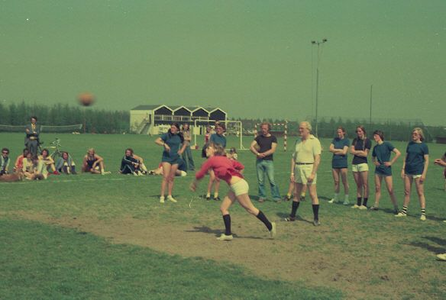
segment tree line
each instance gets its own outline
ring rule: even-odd
[[[13,103],[6,105],[0,103],[0,125],[7,125],[20,126],[30,123],[30,116],[36,116],[40,125],[55,126],[81,124],[86,126],[80,131],[90,133],[121,133],[129,131],[130,115],[130,111],[110,111],[88,107],[75,106],[71,106],[67,104],[56,104],[51,106],[34,104],[29,104],[22,102],[17,104]]]

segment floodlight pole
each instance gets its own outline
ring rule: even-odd
[[[320,48],[322,48],[322,45],[328,41],[329,40],[325,38],[320,41],[314,41],[316,40],[311,41],[312,46],[313,45],[317,45],[317,55],[316,74],[316,85],[315,104],[315,135],[318,136],[318,102],[319,94],[318,96],[319,90],[319,70],[321,51],[320,53]]]

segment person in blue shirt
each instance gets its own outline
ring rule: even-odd
[[[178,123],[173,123],[167,133],[165,133],[160,137],[156,139],[155,143],[158,145],[163,147],[162,158],[163,174],[163,178],[161,188],[160,203],[165,203],[165,192],[167,187],[168,191],[167,200],[175,203],[178,201],[172,197],[172,193],[174,185],[174,180],[176,171],[177,171],[181,156],[185,149],[187,145],[180,131],[180,127]]]
[[[209,143],[212,143],[220,145],[224,148],[226,148],[226,137],[223,135],[226,130],[224,123],[217,122],[215,126],[215,129],[216,133],[215,133],[210,136]],[[214,186],[214,200],[218,201],[220,200],[219,195],[219,191],[220,181],[215,175],[213,170],[210,170],[209,173],[210,177],[207,189],[206,200],[210,200],[211,190],[212,192],[212,186]]]
[[[376,143],[374,147],[372,152],[373,162],[375,166],[375,202],[371,209],[375,211],[379,209],[379,203],[381,196],[381,188],[382,180],[384,179],[390,197],[394,208],[394,215],[398,214],[398,206],[396,197],[394,193],[393,186],[392,171],[391,167],[399,157],[401,154],[399,150],[395,148],[392,144],[384,140],[384,134],[381,130],[377,130],[373,133],[373,137]],[[395,153],[394,157],[390,160],[392,152]]]
[[[429,161],[429,152],[428,147],[424,142],[424,135],[421,128],[414,128],[412,132],[412,141],[410,141],[406,149],[406,153],[401,174],[402,178],[404,179],[405,191],[404,201],[402,211],[395,217],[406,217],[409,203],[410,201],[411,189],[414,181],[416,187],[421,209],[421,213],[420,220],[425,221],[426,217],[424,187]]]
[[[333,154],[332,163],[332,173],[334,181],[334,197],[327,202],[331,203],[338,202],[338,200],[340,189],[340,180],[341,178],[344,188],[344,200],[343,204],[348,206],[349,202],[349,186],[347,177],[348,169],[347,156],[350,143],[349,139],[345,137],[345,129],[342,127],[338,127],[337,132],[337,137],[333,139],[330,145],[329,150]]]

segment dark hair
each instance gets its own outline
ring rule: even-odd
[[[336,129],[340,130],[338,129],[342,130],[342,131],[345,135],[346,131],[345,128],[342,126],[338,126],[338,128]]]
[[[182,133],[180,131],[180,125],[177,123],[172,123],[171,125],[176,127],[178,130],[177,136],[178,135],[180,137],[181,143],[184,143],[184,137]],[[170,138],[174,135],[171,131],[171,129],[169,129],[168,132],[168,137]]]
[[[132,148],[127,148],[125,151],[125,152],[130,151],[133,156],[133,154],[134,152]]]
[[[364,137],[366,135],[366,131],[363,125],[358,125],[356,128],[356,132],[359,127],[364,133]]]
[[[220,127],[225,131],[226,131],[226,127],[225,127],[224,123],[221,123],[219,122],[215,124],[215,127]]]
[[[31,116],[30,119],[35,119],[37,123],[38,119],[36,116]]]
[[[43,152],[46,152],[48,157],[49,155],[49,150],[45,148],[41,150],[41,155],[43,155]]]
[[[29,152],[30,151],[26,148],[24,149],[23,149],[22,153],[25,158]]]
[[[373,133],[373,135],[377,135],[382,139],[380,140],[384,141],[384,134],[383,132],[379,130],[375,130]]]
[[[236,148],[235,147],[231,147],[229,151],[229,153],[237,153]]]
[[[67,156],[68,159],[69,157],[69,153],[67,151],[63,151],[61,156],[63,159],[64,154],[68,155]]]
[[[2,152],[6,152],[4,151],[8,152],[9,155],[9,151],[10,152],[8,148],[4,148],[3,147]]]

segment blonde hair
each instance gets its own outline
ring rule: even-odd
[[[420,136],[420,140],[423,141],[424,141],[425,137],[424,136],[423,130],[421,128],[417,127],[413,129],[412,133],[416,131]]]
[[[214,148],[215,151],[214,155],[219,156],[226,156],[226,153],[224,147],[219,144],[213,143],[209,143],[208,147],[210,147]]]

